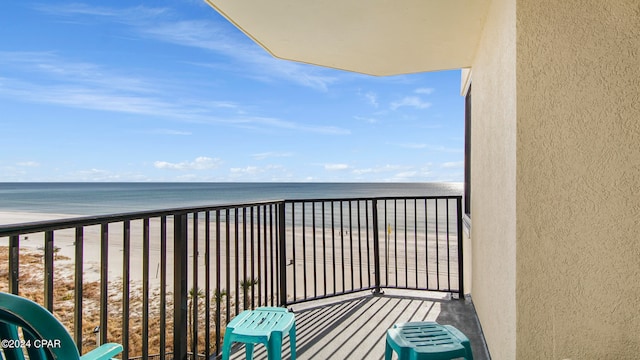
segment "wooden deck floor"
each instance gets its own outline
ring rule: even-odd
[[[468,336],[472,344],[475,360],[490,359],[473,306],[470,299],[461,300],[449,299],[448,295],[417,292],[396,292],[387,290],[383,295],[372,295],[367,293],[295,305],[292,309],[296,313],[297,333],[297,360],[355,359],[384,359],[384,354],[386,330],[395,323],[413,321],[437,321],[442,324],[449,324],[455,326]],[[245,359],[244,346],[238,346],[233,349],[231,359]],[[266,349],[262,346],[256,346],[254,359],[266,359]],[[291,359],[288,336],[283,347],[283,359]]]

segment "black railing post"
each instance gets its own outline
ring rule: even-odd
[[[463,257],[463,234],[462,211],[462,197],[458,196],[457,199],[457,219],[456,217],[457,225],[458,247],[458,261],[459,293],[459,299],[462,300],[464,299],[464,286]]]
[[[279,278],[280,290],[280,306],[287,306],[287,286],[286,279],[287,281],[286,271],[287,273],[286,265],[286,230],[285,223],[285,202],[283,201],[278,204],[278,212],[279,254],[279,272],[280,280]]]
[[[107,307],[108,291],[108,240],[109,236],[108,227],[108,223],[102,222],[100,231],[101,235],[100,256],[101,260],[100,261],[100,325],[99,329],[100,333],[100,344],[108,343],[108,311]]]
[[[9,292],[16,295],[18,294],[19,278],[19,235],[11,235],[9,242],[9,274],[10,278],[9,285]]]
[[[45,232],[44,265],[45,269],[44,292],[44,304],[47,310],[53,313],[54,291],[53,271],[54,265],[54,232],[51,230]]]
[[[377,208],[377,200],[373,198],[372,203],[373,240],[374,244],[374,266],[375,284],[374,293],[377,294],[381,293],[380,285],[381,277],[380,259],[379,236],[378,211]]]
[[[193,253],[192,270],[192,279],[193,283],[190,290],[191,300],[191,314],[189,315],[192,319],[191,324],[191,340],[191,353],[195,355],[198,351],[198,299],[200,290],[198,284],[198,252],[199,248],[198,243],[198,212],[193,213],[192,222],[193,232],[192,239],[193,243],[192,248]],[[230,274],[228,270],[226,274]],[[226,276],[229,280],[229,275]]]
[[[166,255],[167,251],[166,247],[167,235],[167,216],[163,215],[161,218],[160,229],[160,351],[159,360],[166,360],[166,287],[167,260]]]
[[[74,283],[75,288],[74,311],[74,340],[79,351],[82,353],[82,321],[83,309],[82,305],[83,293],[83,266],[84,262],[83,258],[84,236],[84,228],[80,226],[76,227],[75,244],[75,279]]]
[[[129,322],[130,316],[130,273],[131,251],[131,220],[125,220],[123,223],[123,265],[122,278],[123,282],[122,297],[122,342],[123,350],[122,355],[123,359],[128,359],[130,346],[129,343],[129,332],[130,326]]]
[[[186,213],[174,215],[174,318],[174,347],[173,351],[175,360],[187,360],[187,298],[188,294],[187,285],[187,259],[188,255],[187,238],[187,217]]]
[[[148,217],[143,220],[143,275],[143,303],[142,326],[142,354],[143,358],[148,358],[149,352],[149,310],[150,302],[149,279],[150,265],[149,261],[150,253],[150,221]]]

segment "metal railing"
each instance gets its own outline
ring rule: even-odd
[[[463,293],[461,196],[430,197],[319,199],[271,201],[247,204],[161,210],[0,226],[0,249],[6,248],[0,255],[0,277],[0,290],[33,298],[59,317],[71,332],[81,353],[107,341],[123,343],[123,358],[186,359],[194,356],[208,358],[219,355],[225,324],[241,311],[263,305],[280,306],[367,290],[378,292],[385,288],[416,289]],[[87,329],[99,329],[98,335]],[[43,247],[33,247],[34,241]]]

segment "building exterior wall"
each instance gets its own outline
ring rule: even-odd
[[[516,214],[516,97],[515,0],[494,0],[491,5],[472,69],[471,168],[471,198],[472,296],[491,355],[495,359],[514,359],[516,350],[516,226],[515,222]]]
[[[584,1],[517,0],[516,78],[517,110],[516,231],[517,240],[516,275],[517,359],[636,359],[640,350],[640,133],[640,3],[636,0]]]

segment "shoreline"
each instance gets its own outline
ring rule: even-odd
[[[362,244],[367,244],[367,235],[371,239],[372,234],[359,233],[354,235],[316,229],[317,239],[313,240],[313,229],[308,223],[303,227],[296,223],[294,236],[291,228],[287,227],[286,259],[288,274],[297,281],[287,281],[287,290],[291,295],[294,285],[300,293],[305,285],[305,280],[296,274],[320,272],[316,279],[306,278],[307,286],[314,286],[321,281],[330,280],[328,286],[333,289],[356,287],[364,285],[364,279],[371,277],[369,267],[374,261],[369,252],[363,253]],[[125,231],[122,225],[111,225],[108,229],[108,281],[122,281],[124,263],[128,265],[130,281],[136,283],[143,281],[144,259],[142,220],[130,222],[129,235],[129,258],[123,255]],[[246,240],[239,242],[240,253],[233,243],[236,236],[234,227],[225,226],[222,219],[218,251],[223,255],[223,265],[219,270],[219,277],[226,280],[226,273],[231,270],[231,291],[236,288],[236,283],[255,274],[236,273],[231,269],[237,266],[244,268],[248,253]],[[99,280],[101,269],[101,225],[92,225],[83,228],[83,281]],[[151,218],[149,224],[150,243],[147,262],[150,289],[159,288],[161,255],[159,240],[161,231],[160,218]],[[412,257],[423,258],[427,253],[427,248],[422,244],[404,243],[401,239],[389,247],[389,266],[403,266],[418,267],[417,260],[405,259],[407,250]],[[17,225],[48,220],[82,217],[82,215],[0,211],[0,225],[13,224]],[[55,230],[54,241],[55,254],[67,258],[70,263],[75,263],[76,239],[75,229]],[[199,218],[199,239],[197,247],[197,287],[205,286],[206,270],[205,263],[204,218]],[[20,235],[19,247],[42,253],[44,246],[44,233]],[[167,264],[166,275],[168,292],[173,290],[173,232],[168,230],[166,254]],[[277,244],[269,240],[269,250],[265,247],[256,259],[259,265],[262,258],[265,271],[277,265],[276,260],[271,258],[277,250]],[[192,270],[194,262],[194,246],[190,233],[187,248],[189,275],[188,288],[194,287]],[[416,270],[421,274],[420,283],[428,278],[434,281],[438,275],[432,273],[434,264],[443,260],[442,255],[437,262],[430,251],[428,261],[431,265],[427,273],[422,269]],[[433,250],[434,245],[430,228],[427,234],[421,233],[420,237],[429,236],[428,247]],[[231,239],[229,257],[226,258],[226,241]],[[8,246],[8,237],[0,238],[0,246]],[[216,275],[215,264],[209,269],[212,277]],[[307,235],[306,245],[302,247],[303,233]],[[214,239],[212,235],[211,250],[215,248]],[[213,264],[215,260],[213,252],[209,259]],[[167,225],[171,227],[172,219],[167,219]],[[213,279],[210,285],[215,286]],[[227,270],[227,262],[231,268]]]
[[[55,213],[39,212],[32,212],[21,210],[0,210],[0,226],[5,225],[10,225],[27,223],[51,220],[56,220],[68,218],[82,217],[84,215],[70,214]]]

